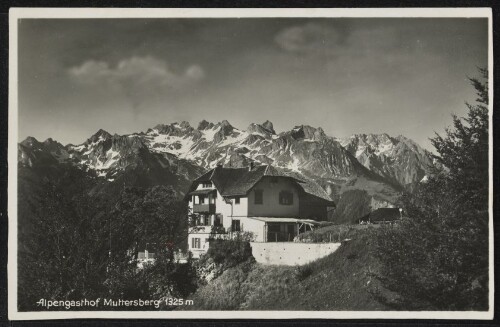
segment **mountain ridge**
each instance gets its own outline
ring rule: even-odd
[[[354,189],[366,188],[370,195],[385,203],[394,203],[397,196],[405,187],[423,179],[427,174],[431,156],[413,141],[401,135],[392,137],[387,134],[356,134],[348,138],[338,138],[327,135],[321,127],[298,125],[290,130],[276,133],[272,122],[252,123],[245,129],[236,128],[227,121],[213,122],[201,120],[196,129],[186,121],[158,125],[143,132],[119,135],[100,129],[79,145],[68,144],[64,146],[50,138],[41,143],[32,136],[19,143],[19,165],[30,166],[40,159],[47,164],[70,164],[91,172],[112,182],[126,172],[137,169],[153,183],[148,174],[160,179],[163,173],[172,174],[168,180],[179,179],[171,184],[183,187],[179,194],[184,193],[187,184],[199,174],[220,164],[236,167],[246,166],[253,162],[259,164],[271,164],[315,181],[331,194],[332,198],[338,200],[344,192]]]

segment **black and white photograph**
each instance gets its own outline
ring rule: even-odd
[[[371,10],[367,9],[209,9],[17,9],[10,11],[9,170],[9,319],[112,318],[347,318],[493,319],[492,112],[492,47],[491,8]]]

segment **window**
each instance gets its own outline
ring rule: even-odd
[[[205,215],[201,215],[200,224],[202,226],[210,226],[211,224],[211,220],[210,216]]]
[[[254,204],[263,204],[263,190],[255,190],[254,193]]]
[[[212,183],[210,182],[203,182],[202,185],[203,188],[210,188],[212,187]]]
[[[235,200],[235,204],[240,204],[240,197],[236,197]]]
[[[239,232],[240,230],[240,220],[233,220],[232,222],[231,231],[234,232]]]
[[[192,238],[192,242],[191,246],[193,249],[197,249],[201,248],[200,239],[201,238]]]
[[[292,205],[293,203],[293,193],[288,191],[281,191],[279,195],[279,203],[282,205]]]
[[[200,204],[204,204],[205,202],[205,196],[204,195],[200,195],[199,198],[199,202]]]

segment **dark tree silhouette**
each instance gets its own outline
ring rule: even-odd
[[[474,78],[470,79],[478,97],[475,104],[466,104],[469,110],[467,116],[462,118],[453,115],[453,127],[447,129],[444,136],[437,135],[431,140],[436,150],[435,160],[441,168],[436,168],[428,181],[418,186],[414,193],[403,198],[405,213],[408,217],[398,227],[386,228],[380,232],[378,240],[378,252],[383,265],[381,278],[387,288],[401,295],[397,306],[404,309],[450,310],[488,310],[488,262],[489,254],[488,203],[489,189],[488,132],[488,94],[487,71],[481,68],[480,72],[486,81]]]

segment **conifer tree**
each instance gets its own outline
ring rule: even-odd
[[[488,95],[487,70],[479,69],[483,79],[469,78],[477,94],[476,104],[466,103],[468,110],[467,116],[462,118],[453,115],[453,128],[447,128],[444,136],[436,135],[431,141],[436,150],[435,160],[437,164],[427,182],[423,183],[411,194],[404,196],[403,200],[406,218],[399,226],[383,229],[378,235],[378,253],[383,264],[381,279],[386,288],[397,293],[400,297],[395,305],[402,309],[447,310],[488,310],[488,197],[489,193],[488,128]]]

